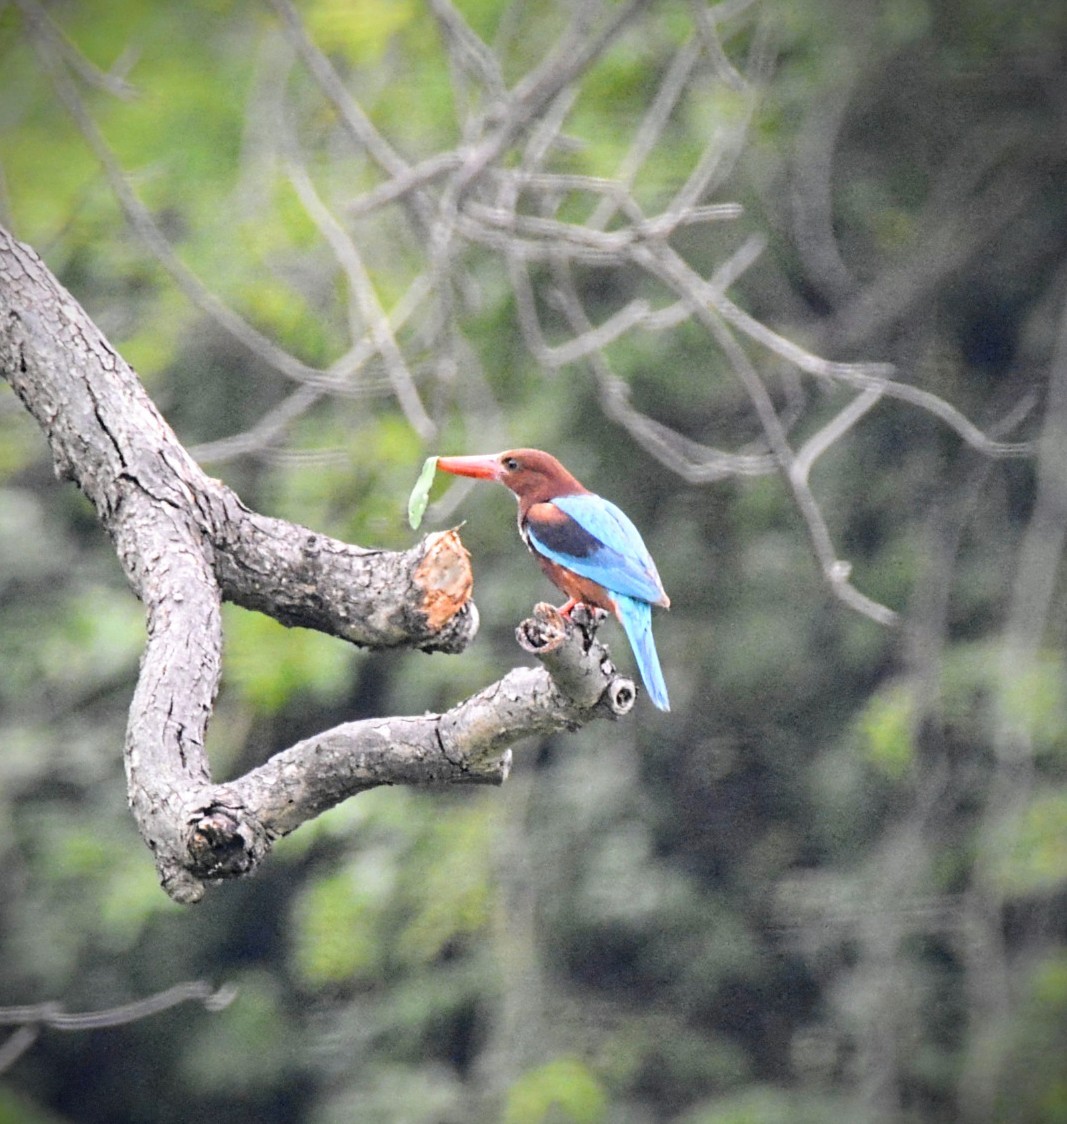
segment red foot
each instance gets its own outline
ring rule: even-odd
[[[565,604],[557,609],[562,616],[569,618],[573,609],[580,603],[580,599],[572,597],[571,596]]]

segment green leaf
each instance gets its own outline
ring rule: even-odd
[[[491,920],[491,876],[489,862],[492,846],[487,805],[480,803],[442,813],[430,826],[410,855],[402,876],[411,914],[395,941],[397,955],[411,964],[430,964],[451,944],[484,931]]]
[[[363,0],[355,5],[346,0],[318,0],[307,8],[305,18],[309,34],[323,50],[342,53],[353,61],[365,66],[379,61],[395,36],[414,21],[417,11],[413,3],[394,0]]]
[[[991,869],[991,878],[998,887],[1011,894],[1054,893],[1067,882],[1067,790],[1062,788],[1037,795],[1020,814],[1004,823],[991,841],[995,856]]]
[[[1055,1014],[1067,1013],[1067,954],[1061,951],[1049,955],[1034,968],[1028,983],[1030,999]]]
[[[914,717],[914,698],[907,684],[896,684],[885,689],[872,697],[859,718],[860,749],[867,761],[890,780],[901,780],[913,765],[914,755],[912,728]]]
[[[509,1091],[504,1117],[506,1124],[539,1124],[543,1121],[569,1121],[575,1124],[595,1124],[604,1119],[607,1105],[605,1092],[597,1078],[584,1062],[572,1057],[561,1057],[524,1074],[518,1079]]]
[[[438,457],[430,456],[425,461],[419,476],[409,498],[408,505],[408,519],[412,529],[418,529],[424,515],[428,503],[429,491],[435,475]]]
[[[1031,741],[1035,752],[1040,753],[1062,747],[1067,739],[1067,694],[1064,683],[1064,663],[1061,655],[1053,651],[1044,651],[1036,654],[1032,659],[1014,661],[1003,675],[1000,701],[1005,718]]]
[[[352,979],[373,978],[380,970],[385,951],[382,939],[382,913],[393,887],[393,869],[378,852],[371,852],[344,869],[310,883],[296,899],[292,919],[292,936],[295,968],[302,981],[313,988]]]

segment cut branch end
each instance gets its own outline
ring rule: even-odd
[[[455,529],[429,534],[424,541],[425,551],[423,560],[415,571],[415,581],[423,593],[423,609],[432,628],[440,629],[469,603],[473,586],[473,577],[469,554]]]

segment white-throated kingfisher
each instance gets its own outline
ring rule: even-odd
[[[438,457],[437,468],[450,474],[499,481],[517,495],[519,533],[547,576],[569,599],[560,611],[566,616],[579,603],[613,612],[625,630],[651,700],[660,710],[669,710],[669,700],[651,630],[651,606],[670,606],[650,553],[633,523],[615,504],[589,491],[551,455],[538,450],[522,448],[491,455]]]

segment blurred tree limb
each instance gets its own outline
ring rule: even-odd
[[[48,1028],[66,1032],[75,1032],[122,1026],[160,1013],[186,1002],[199,1002],[210,1012],[224,1010],[236,996],[236,989],[231,986],[215,988],[203,980],[184,982],[144,998],[111,1008],[77,1013],[67,1012],[59,1001],[16,1007],[0,1007],[0,1025],[18,1027],[0,1045],[0,1074],[6,1072],[36,1041],[42,1030]]]
[[[468,556],[455,531],[434,533],[406,552],[362,549],[247,509],[227,486],[206,476],[186,452],[126,364],[32,250],[0,228],[0,370],[47,436],[58,476],[78,483],[112,539],[129,581],[146,606],[148,638],[129,717],[125,754],[130,803],[168,893],[182,903],[200,899],[205,882],[249,873],[260,863],[275,839],[356,792],[391,783],[499,783],[508,775],[510,743],[524,736],[577,726],[592,716],[626,714],[636,697],[632,682],[618,675],[591,631],[564,621],[547,606],[523,633],[523,647],[541,657],[549,670],[520,669],[442,715],[371,720],[343,725],[287,749],[245,776],[222,786],[213,784],[204,742],[221,670],[223,599],[272,616],[284,624],[314,628],[365,647],[457,652],[468,644],[477,629]]]

